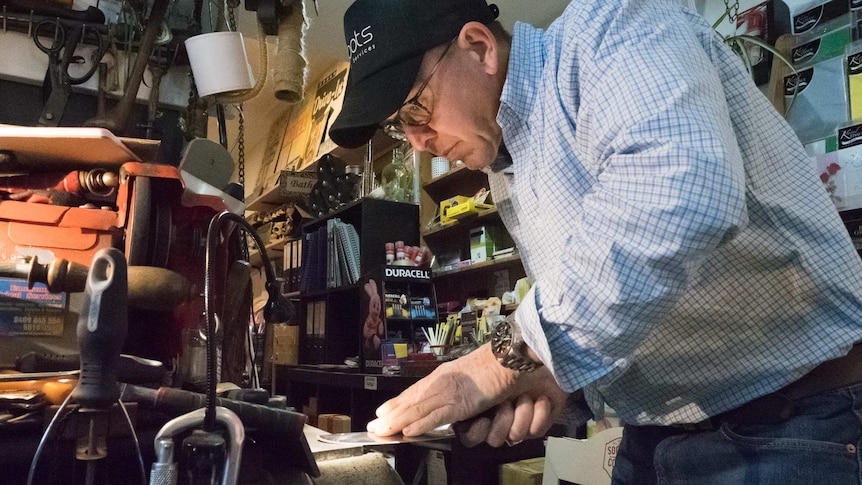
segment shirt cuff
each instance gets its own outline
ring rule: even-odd
[[[515,314],[515,320],[521,332],[523,340],[538,357],[545,366],[549,368],[559,384],[561,381],[554,371],[552,355],[542,327],[536,304],[535,291],[535,285],[533,285],[523,298],[518,307]]]

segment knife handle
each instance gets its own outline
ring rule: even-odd
[[[492,421],[496,414],[496,406],[491,408],[490,408],[477,415],[467,419],[453,423],[452,428],[459,440],[463,442],[462,435],[465,435],[476,421],[483,418],[487,418]]]

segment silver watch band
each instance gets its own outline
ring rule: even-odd
[[[541,362],[536,361],[529,357],[526,344],[522,338],[520,330],[512,314],[504,321],[498,324],[492,334],[492,350],[499,363],[505,367],[511,369],[521,372],[531,372],[543,365]]]

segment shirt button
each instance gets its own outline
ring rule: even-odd
[[[603,357],[602,360],[603,365],[607,366],[611,366],[614,362],[614,360],[610,357]]]
[[[847,452],[853,454],[855,454],[857,450],[856,446],[853,444],[847,444],[846,447]]]

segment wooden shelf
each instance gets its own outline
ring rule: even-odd
[[[377,130],[371,141],[372,145],[372,161],[376,160],[389,152],[402,142],[390,137],[381,130]],[[331,151],[331,154],[344,160],[347,165],[359,165],[360,167],[364,164],[367,153],[367,145],[354,149],[349,149],[338,147]]]
[[[248,202],[246,205],[246,211],[256,212],[269,209],[287,202],[286,198],[279,193],[279,185],[275,185],[264,190],[262,194]]]
[[[472,196],[482,188],[488,188],[487,176],[482,171],[471,170],[463,166],[452,169],[446,173],[430,180],[422,186],[424,191],[434,200],[438,203],[443,200],[447,199],[456,195],[461,195]]]
[[[498,258],[492,260],[474,264],[465,267],[441,271],[434,271],[432,278],[435,279],[446,277],[458,274],[462,275],[466,273],[494,269],[498,269],[517,264],[521,264],[521,259],[519,254]]]
[[[289,238],[284,238],[279,240],[271,242],[265,245],[265,249],[268,253],[273,252],[283,252],[283,249],[287,242],[293,240]],[[251,250],[249,253],[249,263],[254,267],[259,267],[262,263],[262,258],[259,250]],[[269,259],[273,259],[271,255]]]
[[[281,239],[267,243],[265,247],[268,253],[275,252],[282,253],[287,243],[299,239],[296,237],[286,237]],[[249,250],[249,262],[253,267],[257,267],[262,264],[262,260],[259,249]],[[274,258],[271,254],[270,259]],[[281,257],[281,255],[277,255],[276,257]]]
[[[500,216],[495,206],[493,208],[481,211],[474,215],[464,217],[457,222],[448,225],[436,227],[422,231],[421,236],[427,239],[440,237],[463,231],[465,227],[474,227],[479,225],[484,222],[500,221]]]
[[[246,210],[254,212],[271,209],[279,205],[287,203],[290,199],[280,194],[276,179],[268,182],[276,185],[267,188],[258,196],[250,200],[246,205]],[[367,147],[352,149],[337,147],[329,153],[343,160],[345,164],[363,166],[367,153]],[[372,161],[376,160],[391,151],[399,142],[378,130],[372,141]],[[302,172],[317,172],[316,161],[303,168]]]

